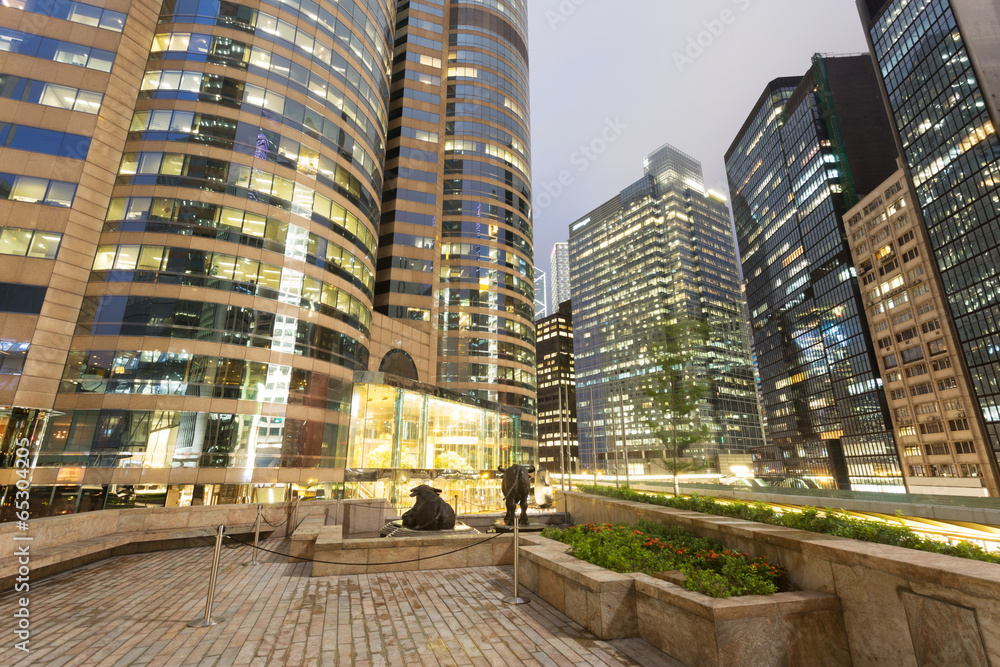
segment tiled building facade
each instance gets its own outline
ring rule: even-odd
[[[934,266],[926,233],[913,193],[901,169],[845,215],[845,224],[868,314],[868,325],[879,354],[879,372],[888,397],[905,482],[910,493],[945,495],[998,496],[1000,478],[987,436],[976,417],[976,402],[948,312],[944,289]]]
[[[375,310],[435,331],[436,382],[458,392],[511,407],[523,413],[522,436],[525,443],[535,440],[535,300],[531,211],[526,0],[463,2],[456,0],[427,0],[420,2],[398,2],[390,93],[385,192],[381,220]]]

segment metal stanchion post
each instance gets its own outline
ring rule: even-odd
[[[459,516],[459,495],[455,493],[455,504],[454,508],[456,517],[456,524]]]
[[[503,603],[519,605],[529,603],[530,599],[519,597],[519,523],[515,509],[514,524],[514,592],[513,596],[504,598]]]
[[[221,551],[224,529],[224,525],[219,525],[218,530],[211,571],[205,609],[204,616],[191,621],[186,625],[189,627],[205,627],[212,626],[224,620],[222,616],[212,616],[212,609],[220,555]]]
[[[258,509],[255,521],[255,529],[252,559],[249,563],[244,563],[244,566],[254,566],[259,565],[257,558],[259,539],[260,526],[262,519],[262,505],[258,504]]]

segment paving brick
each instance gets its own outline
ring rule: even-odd
[[[528,605],[505,605],[501,599],[512,594],[510,566],[400,572],[310,578],[309,563],[289,563],[271,554],[254,568],[240,565],[249,559],[244,549],[225,549],[221,555],[214,614],[224,616],[223,622],[208,628],[187,628],[187,622],[203,614],[211,547],[112,558],[32,584],[32,653],[26,655],[10,647],[0,648],[0,665],[146,665],[150,667],[175,667],[199,665],[387,666],[616,665],[661,665],[674,667],[678,664],[641,640],[601,641],[537,597]],[[12,607],[14,592],[0,593],[0,608]],[[266,547],[285,552],[289,545],[272,540]]]

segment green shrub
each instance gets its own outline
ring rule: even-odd
[[[748,554],[732,551],[714,541],[697,537],[680,528],[663,526],[644,520],[633,525],[585,524],[566,529],[546,528],[542,535],[570,545],[572,556],[617,572],[641,572],[649,574],[666,571],[679,570],[686,575],[685,588],[715,597],[776,593],[778,589],[776,582],[784,573],[764,558],[753,558]]]
[[[584,485],[580,487],[583,492],[612,498],[747,520],[762,523],[845,537],[859,540],[996,563],[1000,564],[1000,554],[991,553],[972,543],[965,541],[953,545],[920,535],[906,526],[852,517],[834,510],[821,512],[815,508],[807,507],[800,511],[789,511],[779,514],[771,507],[759,502],[753,504],[737,501],[721,503],[710,497],[704,497],[694,494],[689,498],[639,493],[627,488],[614,488],[590,485]]]

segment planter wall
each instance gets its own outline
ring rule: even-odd
[[[779,593],[775,595],[717,599],[687,590],[677,585],[641,574],[635,574],[636,613],[639,623],[639,634],[645,640],[688,666],[709,665],[732,666],[757,665],[808,665],[815,667],[850,665],[851,659],[838,598],[828,593],[804,592]]]
[[[521,548],[521,584],[602,639],[639,637],[690,667],[755,665],[761,667],[795,665],[832,666],[852,664],[837,597],[828,593],[802,592],[723,599],[715,599],[643,574],[619,574],[569,556],[565,544],[533,536],[524,540],[532,544]]]
[[[644,519],[685,528],[696,535],[712,538],[755,556],[766,556],[786,569],[793,583],[804,590],[835,594],[839,598],[852,659],[855,665],[914,667],[926,665],[1000,665],[1000,566],[993,564],[714,516],[570,492],[565,499],[575,523],[633,522]]]
[[[492,566],[513,563],[513,535],[490,536],[478,534],[465,536],[344,539],[342,526],[325,526],[316,534],[311,556],[320,561],[312,564],[312,577],[343,575]]]
[[[523,537],[519,553],[520,584],[602,639],[613,639],[635,637],[639,634],[635,603],[635,579],[630,575],[617,573],[575,558],[567,554],[568,545],[538,536]]]

